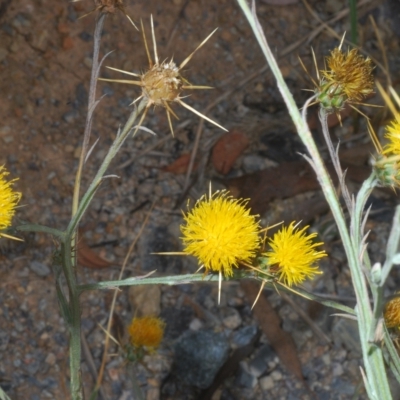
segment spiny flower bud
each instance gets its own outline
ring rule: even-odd
[[[372,161],[373,168],[376,176],[381,186],[396,188],[400,188],[400,156],[396,156],[388,157],[384,155],[380,154]]]
[[[390,300],[385,304],[384,311],[384,318],[387,328],[399,328],[400,326],[400,297],[397,296]]]

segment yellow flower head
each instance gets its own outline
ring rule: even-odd
[[[15,213],[15,209],[21,197],[21,193],[14,192],[12,188],[13,183],[15,180],[8,181],[4,178],[9,174],[5,169],[4,166],[0,166],[0,231],[7,228],[11,225],[11,220]],[[3,236],[9,236],[7,235],[2,235],[0,232],[0,237]]]
[[[314,275],[323,273],[314,264],[320,259],[326,256],[325,251],[318,251],[314,248],[324,243],[313,243],[313,238],[316,237],[316,233],[308,235],[305,232],[308,227],[308,225],[299,231],[293,221],[288,227],[284,227],[273,236],[269,243],[271,250],[263,254],[268,259],[267,263],[270,267],[270,271],[275,273],[279,276],[279,280],[290,286],[300,284],[308,278],[313,278]]]
[[[389,142],[384,146],[382,154],[389,156],[400,156],[400,123],[396,118],[395,120],[391,122],[391,124],[386,127],[386,132],[385,137]]]
[[[391,124],[386,127],[386,133],[384,137],[388,139],[388,143],[382,148],[372,127],[369,129],[371,137],[378,153],[376,157],[373,158],[372,163],[374,171],[380,185],[394,188],[400,188],[400,123],[397,117]]]
[[[388,328],[396,328],[394,327],[400,328],[400,297],[396,297],[391,300],[387,302],[384,308],[384,317],[385,323]]]
[[[248,262],[254,255],[260,244],[259,233],[260,228],[255,216],[250,214],[250,210],[246,208],[247,200],[237,200],[229,196],[227,192],[219,192],[208,198],[204,196],[198,200],[193,209],[184,216],[186,224],[181,225],[182,239],[185,246],[184,253],[195,256],[207,271],[213,271],[222,273],[226,276],[233,276],[232,267],[238,267],[239,262]]]
[[[215,30],[203,40],[193,52],[178,66],[173,60],[160,62],[157,51],[153,22],[151,17],[152,34],[154,53],[154,62],[151,56],[148,47],[143,25],[142,26],[143,37],[146,51],[149,62],[149,69],[144,74],[136,74],[131,72],[109,67],[111,69],[137,78],[140,80],[123,80],[107,79],[101,78],[100,80],[112,82],[116,82],[140,86],[142,89],[142,94],[132,103],[136,103],[139,99],[144,99],[146,106],[138,126],[143,122],[148,110],[152,106],[160,106],[165,107],[171,132],[173,135],[173,129],[171,119],[171,115],[178,119],[175,113],[172,109],[170,103],[177,103],[204,119],[226,131],[226,129],[182,101],[181,92],[186,89],[211,89],[211,87],[205,86],[195,86],[190,84],[181,74],[182,70],[192,58],[196,51],[204,45],[215,32]]]
[[[341,47],[334,49],[326,59],[328,69],[320,71],[322,76],[317,93],[317,98],[321,105],[328,111],[336,111],[341,109],[346,102],[359,102],[368,95],[373,92],[374,80],[372,74],[373,67],[370,58],[365,58],[359,54],[357,49],[350,50],[346,53],[342,52]]]
[[[162,320],[156,317],[144,316],[146,317],[134,318],[133,319],[128,329],[130,337],[130,341],[132,345],[138,348],[141,347],[146,347],[150,349],[156,349],[160,344],[162,340],[164,334],[165,324]]]

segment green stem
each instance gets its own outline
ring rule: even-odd
[[[382,268],[382,280],[381,285],[384,285],[393,265],[393,259],[394,255],[398,252],[399,247],[400,235],[400,205],[398,205],[395,210],[395,214],[393,218],[392,227],[389,237],[386,252],[386,259],[384,264]]]
[[[136,377],[137,375],[137,371],[136,364],[131,363],[128,367],[128,375],[130,379],[132,385],[132,389],[134,394],[134,399],[137,400],[145,400],[145,398],[142,391],[138,381]]]
[[[357,40],[358,42],[357,33],[357,1],[355,0],[349,0],[350,13],[351,33],[351,40],[353,45],[357,47]]]
[[[338,146],[335,151],[329,131],[328,122],[328,115],[326,111],[320,106],[319,116],[325,141],[333,164],[337,175],[339,180],[340,187],[342,191],[342,195],[345,202],[347,208],[350,213],[352,212],[352,204],[351,197],[348,190],[347,186],[345,184],[345,177],[343,173],[338,154]]]
[[[101,37],[106,16],[106,13],[101,12],[97,17],[93,39],[93,53],[91,75],[89,87],[88,112],[87,113],[81,153],[75,180],[72,207],[72,216],[74,216],[77,210],[79,203],[79,198],[81,181],[84,163],[85,163],[88,151],[91,131],[94,111],[96,107],[96,91],[98,78],[100,70],[99,57]],[[72,239],[72,247],[76,247],[77,236],[75,234]],[[73,261],[73,265],[76,265],[76,261],[75,254],[72,254]]]
[[[336,301],[328,300],[324,299],[314,294],[308,292],[300,288],[289,289],[284,286],[279,286],[279,289],[288,293],[296,293],[303,297],[307,298],[309,300],[315,301],[328,307],[336,309],[352,316],[356,316],[356,312],[351,308],[340,303],[334,302]]]
[[[253,2],[253,7],[251,11],[246,0],[237,0],[251,27],[273,73],[277,81],[277,85],[288,108],[289,113],[295,125],[301,139],[307,148],[311,158],[307,158],[314,169],[339,231],[351,272],[352,281],[357,300],[356,310],[363,356],[367,378],[365,384],[370,397],[377,400],[383,399],[388,400],[392,399],[386,374],[381,350],[368,342],[368,334],[372,319],[372,314],[369,302],[369,298],[362,266],[359,256],[359,249],[354,248],[334,186],[329,176],[310,132],[306,119],[302,117],[269,47],[256,15]]]
[[[93,198],[96,191],[100,185],[106,171],[109,165],[117,153],[129,134],[132,128],[134,123],[147,104],[147,99],[142,99],[138,106],[134,110],[131,114],[122,131],[118,133],[117,137],[114,141],[96,175],[86,192],[83,196],[76,212],[70,222],[66,232],[67,236],[71,237]]]
[[[363,227],[363,216],[366,203],[373,190],[376,186],[377,180],[374,173],[372,173],[367,180],[364,181],[357,195],[353,213],[352,214],[350,229],[352,239],[355,248],[359,248],[362,244],[363,240],[363,232],[361,228]]]
[[[36,224],[25,224],[21,225],[13,226],[13,230],[14,229],[21,232],[29,232],[46,233],[54,236],[62,240],[65,238],[65,232],[52,228]]]
[[[96,24],[94,33],[92,65],[89,89],[88,110],[86,120],[83,142],[78,168],[76,175],[73,198],[72,211],[73,216],[78,208],[80,187],[82,172],[88,150],[89,144],[94,110],[96,105],[95,99],[97,83],[100,68],[99,65],[99,56],[101,37],[106,16],[106,13],[100,13],[96,19]]]
[[[3,390],[0,385],[0,400],[11,400]]]
[[[80,287],[78,286],[73,264],[74,260],[72,247],[74,234],[80,220],[89,206],[92,199],[103,178],[108,167],[129,134],[135,121],[146,105],[146,101],[142,100],[138,107],[134,109],[123,129],[122,132],[118,132],[117,136],[108,152],[95,177],[80,202],[76,212],[72,218],[66,231],[61,250],[62,256],[62,266],[69,293],[68,314],[70,321],[69,325],[70,337],[70,356],[71,392],[73,400],[82,400],[83,398],[81,375],[81,313],[79,299],[79,295],[81,291]]]
[[[69,322],[68,327],[70,335],[70,345],[69,352],[70,356],[71,394],[73,400],[83,400],[83,396],[81,374],[81,342],[80,338],[81,332],[81,313],[79,299],[79,292],[72,262],[71,253],[72,255],[71,240],[66,240],[61,246],[62,266],[68,288],[69,299],[68,306],[68,312]]]
[[[210,275],[204,276],[204,274],[187,274],[189,275],[168,276],[164,277],[160,277],[148,278],[149,274],[143,277],[136,277],[128,278],[123,280],[111,281],[100,282],[93,284],[89,284],[79,285],[78,288],[79,292],[102,289],[114,289],[117,287],[127,286],[142,285],[149,285],[158,284],[171,285],[186,284],[196,282],[203,282],[205,283],[219,280],[219,275]]]

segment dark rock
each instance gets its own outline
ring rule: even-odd
[[[229,346],[225,337],[221,334],[208,331],[187,331],[175,345],[175,361],[173,369],[174,374],[183,384],[192,385],[204,389],[210,386],[215,376],[228,357],[229,351]]]
[[[356,390],[356,386],[352,383],[346,380],[339,377],[335,379],[334,379],[331,386],[332,392],[336,394],[344,394],[350,396],[354,394]]]
[[[254,358],[250,361],[249,366],[249,372],[257,378],[266,373],[269,368],[268,363],[272,361],[276,356],[276,354],[270,345],[266,344],[259,349],[256,354]]]
[[[121,395],[123,391],[122,383],[119,381],[113,381],[111,387],[112,385],[112,391],[114,395],[121,396]]]
[[[240,387],[249,388],[253,388],[255,387],[257,383],[257,379],[250,371],[247,363],[242,361],[239,365],[239,370],[236,377],[235,384]]]
[[[77,36],[81,37],[79,38],[86,42],[90,42],[92,40],[93,36],[89,33],[85,31],[82,32]]]
[[[237,347],[242,347],[248,345],[252,340],[257,333],[257,329],[258,330],[256,325],[250,325],[252,326],[247,326],[240,329],[234,332],[232,336],[232,341],[236,348]]]
[[[186,306],[180,308],[174,307],[169,307],[165,308],[161,311],[160,318],[167,322],[165,330],[164,337],[168,339],[175,339],[182,335],[182,333],[188,330],[189,325],[193,318],[193,309]]]

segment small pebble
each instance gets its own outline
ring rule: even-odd
[[[224,310],[227,315],[224,317],[222,321],[225,327],[229,329],[234,330],[238,328],[241,324],[242,320],[239,313],[235,308],[228,307]]]
[[[257,379],[251,372],[247,363],[242,361],[239,366],[239,371],[237,375],[236,382],[234,383],[240,387],[250,388],[254,388],[257,384]]]
[[[274,386],[274,381],[271,376],[265,376],[259,380],[260,386],[264,391],[268,391],[272,389]]]
[[[52,366],[56,363],[56,357],[54,353],[49,353],[46,358],[45,361],[48,364]]]
[[[283,375],[282,374],[280,371],[273,371],[270,376],[271,376],[271,377],[274,381],[278,381],[282,380]]]
[[[78,115],[77,111],[76,110],[73,110],[66,112],[63,116],[64,121],[71,124],[72,123],[77,119]]]
[[[194,318],[191,322],[189,326],[190,329],[195,331],[200,330],[203,326],[203,324],[201,320],[197,318]]]
[[[343,366],[341,364],[337,363],[333,363],[332,368],[333,366],[332,374],[333,372],[333,376],[340,376],[344,373]]]
[[[49,267],[46,265],[40,262],[36,261],[32,261],[30,264],[30,269],[38,275],[42,277],[48,276],[49,275],[51,271]]]

